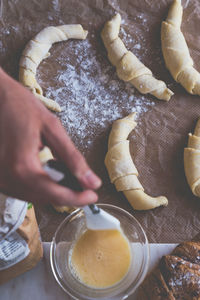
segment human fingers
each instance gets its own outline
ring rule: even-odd
[[[74,176],[78,179],[83,188],[96,189],[101,186],[101,181],[99,177],[94,173],[88,165],[85,159],[75,146],[69,137],[59,121],[59,120],[52,115],[48,121],[44,126],[43,131],[45,141],[57,157],[58,158],[65,163]]]

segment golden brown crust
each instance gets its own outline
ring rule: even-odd
[[[143,300],[149,299],[158,300],[172,299],[179,300],[187,299],[190,300],[200,300],[200,235],[194,241],[184,242],[177,246],[174,250],[171,255],[167,255],[162,258],[157,268],[151,273],[147,277],[140,287],[138,293],[138,299]]]
[[[186,299],[195,300],[199,299],[200,295],[200,281],[199,283],[200,275],[200,267],[198,264],[194,264],[183,259],[177,256],[172,255],[168,255],[163,257],[160,264],[160,269],[162,273],[166,283],[176,299]]]
[[[167,286],[160,270],[157,268],[152,272],[151,276],[147,277],[138,291],[137,299],[144,300],[175,300],[175,299],[172,293]]]
[[[174,251],[173,252],[172,251],[173,255],[178,256],[183,259],[190,262],[200,265],[200,243],[198,242],[183,242],[183,243],[176,247]]]

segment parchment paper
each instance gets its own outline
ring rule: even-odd
[[[0,15],[0,65],[14,78],[18,79],[18,64],[20,56],[27,42],[38,32],[46,26],[72,23],[81,23],[85,29],[89,30],[88,39],[90,46],[86,42],[76,41],[69,41],[55,45],[51,50],[51,56],[42,62],[38,70],[38,79],[45,90],[50,91],[62,86],[61,82],[56,81],[61,68],[65,68],[64,60],[66,60],[66,69],[69,62],[77,71],[77,78],[84,59],[92,53],[99,65],[99,74],[107,72],[107,87],[108,91],[112,80],[119,83],[116,94],[110,100],[109,109],[113,105],[113,117],[104,121],[104,126],[98,123],[90,124],[90,118],[84,129],[87,133],[77,133],[77,127],[73,127],[73,121],[69,124],[66,120],[65,111],[59,116],[75,144],[85,156],[92,167],[103,180],[103,186],[99,191],[99,202],[117,205],[127,210],[139,220],[147,234],[149,241],[160,243],[177,243],[189,239],[199,232],[200,224],[199,212],[200,208],[200,200],[192,195],[185,178],[183,164],[183,150],[187,143],[187,134],[193,130],[200,113],[200,97],[190,95],[178,84],[173,79],[165,67],[162,55],[160,41],[160,32],[161,22],[166,16],[170,1],[160,0],[104,1],[84,0],[80,1],[58,0],[34,0],[30,1],[22,0],[0,0]],[[152,195],[166,195],[170,201],[168,207],[145,212],[138,212],[133,210],[121,193],[117,193],[114,187],[110,183],[104,164],[104,159],[107,148],[107,140],[113,119],[117,117],[122,117],[133,111],[134,107],[138,112],[138,125],[130,137],[132,154],[140,175],[140,179],[145,188],[146,192]],[[156,77],[164,80],[176,94],[168,103],[157,100],[150,96],[143,96],[117,78],[115,70],[107,59],[105,50],[100,38],[100,32],[104,23],[113,16],[116,12],[120,12],[123,20],[120,34],[127,46],[131,50],[152,70]],[[182,28],[197,69],[200,71],[200,37],[199,33],[200,23],[200,4],[198,0],[190,0],[184,10]],[[50,241],[58,225],[67,216],[58,214],[50,207],[37,210],[37,215],[42,235],[43,241]],[[67,108],[72,102],[70,88],[63,95],[62,105]],[[86,115],[80,116],[81,108],[77,102],[77,111],[83,124]],[[78,59],[79,52],[72,52],[78,47],[82,47],[82,60]],[[104,98],[98,104],[97,109],[104,109]],[[124,94],[119,98],[119,90]],[[80,72],[80,81],[84,74]],[[134,96],[131,103],[130,94]],[[88,145],[92,138],[92,143],[90,147]],[[127,101],[124,93],[128,95]],[[79,46],[81,42],[83,46]],[[86,89],[88,85],[86,81]]]

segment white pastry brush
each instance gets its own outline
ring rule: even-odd
[[[86,225],[88,229],[93,230],[120,230],[120,221],[116,218],[105,211],[101,209],[96,205],[92,204],[87,206],[83,207],[83,209],[86,219]],[[71,173],[64,167],[56,161],[50,161],[45,165],[43,167],[44,169],[52,179],[62,185],[67,186],[73,189],[78,190],[82,190],[78,182],[75,177],[73,177]]]
[[[88,229],[95,230],[113,230],[115,229],[120,230],[120,224],[119,220],[105,211],[101,209],[96,205],[94,204],[89,205],[84,207],[83,208],[86,218],[86,224]]]

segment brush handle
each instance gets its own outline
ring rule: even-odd
[[[95,204],[92,204],[88,205],[93,214],[98,214],[100,212],[100,208],[96,205]]]
[[[63,186],[67,187],[76,191],[82,191],[83,189],[80,185],[78,181],[75,176],[73,176],[69,169],[63,165],[64,164],[60,162],[55,160],[49,160],[43,167],[44,169],[51,178],[59,184]]]
[[[72,175],[68,168],[66,168],[63,164],[59,162],[54,160],[49,160],[46,165],[43,166],[44,169],[51,178],[59,184],[70,188],[77,191],[82,191],[83,189],[80,185],[78,181],[75,176]],[[100,208],[97,205],[93,204],[88,205],[88,206],[93,214],[97,214],[100,212]]]

